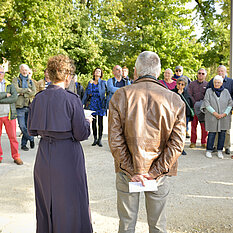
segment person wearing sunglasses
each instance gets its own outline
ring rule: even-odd
[[[181,77],[185,77],[187,80],[187,84],[185,88],[187,90],[189,83],[191,83],[191,81],[188,77],[183,75],[183,67],[181,66],[176,66],[175,69],[175,73],[172,78],[173,80],[177,81],[177,79]]]
[[[223,65],[219,65],[217,69],[217,74],[221,76],[222,76],[223,80],[223,84],[222,84],[224,88],[228,90],[233,100],[233,81],[232,79],[227,77],[227,68]],[[225,153],[229,155],[231,153],[230,151],[231,143],[230,134],[230,130],[227,130],[226,133],[224,145],[225,151]],[[208,84],[207,87],[208,88],[213,88],[214,86],[213,79],[211,79]],[[214,147],[214,151],[216,151],[217,145],[217,136],[215,140]]]
[[[20,155],[18,151],[18,143],[16,135],[16,120],[17,114],[15,104],[17,100],[17,92],[14,86],[4,78],[5,74],[3,66],[0,66],[0,136],[1,138],[3,124],[4,124],[6,131],[7,134],[10,142],[11,154],[14,161],[17,165],[22,165],[23,161],[20,159]],[[0,142],[0,164],[2,161],[2,157],[3,153],[2,148]]]
[[[206,89],[208,82],[205,80],[207,75],[207,71],[203,68],[200,68],[197,73],[197,78],[196,80],[191,82],[188,87],[188,92],[192,99],[194,105],[198,102],[204,99]],[[194,148],[196,147],[197,133],[198,118],[196,114],[195,114],[191,123],[191,141],[190,148]],[[200,122],[201,128],[201,146],[202,148],[206,148],[206,147],[208,132],[206,131],[204,122]]]
[[[185,88],[187,84],[187,80],[185,77],[181,77],[177,79],[176,86],[172,91],[180,95],[181,98],[184,102],[186,106],[186,133],[187,131],[189,121],[192,121],[193,119],[191,111],[191,108],[193,108],[193,104],[192,100],[187,91]],[[186,155],[186,153],[183,149],[182,155]],[[187,138],[187,135],[186,136]]]

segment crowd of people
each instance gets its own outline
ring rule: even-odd
[[[99,67],[94,69],[92,78],[85,89],[77,79],[74,62],[66,56],[60,55],[50,58],[44,73],[44,79],[37,81],[33,80],[33,71],[25,64],[20,64],[19,69],[19,75],[12,79],[12,84],[4,78],[4,68],[0,65],[0,136],[4,124],[10,143],[12,158],[17,165],[23,165],[19,152],[16,131],[16,117],[22,134],[21,143],[21,150],[27,151],[35,147],[34,136],[41,136],[34,169],[34,176],[36,199],[37,233],[52,232],[71,232],[84,233],[92,232],[84,157],[80,141],[85,140],[89,137],[91,124],[94,140],[92,145],[102,147],[103,125],[103,117],[108,114],[108,140],[110,149],[115,161],[118,215],[120,219],[119,232],[134,232],[137,217],[139,194],[130,193],[128,188],[129,182],[141,182],[143,186],[145,181],[156,179],[159,191],[145,192],[148,221],[150,232],[166,232],[165,206],[169,190],[168,177],[177,174],[177,160],[179,156],[188,154],[184,151],[185,137],[190,139],[190,148],[196,148],[197,136],[197,126],[199,121],[201,128],[201,148],[206,150],[205,154],[206,158],[212,158],[212,153],[217,152],[218,159],[223,159],[223,147],[226,154],[230,154],[230,136],[233,90],[233,80],[227,77],[227,68],[221,64],[217,70],[217,75],[208,82],[206,81],[207,71],[201,67],[197,72],[197,79],[193,81],[183,74],[183,66],[176,66],[174,74],[170,67],[164,70],[164,79],[159,80],[161,66],[159,56],[153,52],[145,51],[139,55],[135,64],[134,79],[130,81],[128,68],[117,65],[112,68],[113,77],[105,81],[103,70]],[[85,117],[84,109],[92,110],[92,117]],[[0,145],[0,164],[2,160],[3,151]],[[191,139],[189,132],[189,122],[191,122]]]

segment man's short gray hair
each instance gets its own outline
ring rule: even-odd
[[[159,56],[155,53],[150,51],[145,51],[141,53],[140,53],[136,61],[135,66],[137,74],[138,77],[147,75],[151,75],[156,77],[157,79],[161,71],[161,65]]]
[[[204,68],[200,68],[198,71],[198,72],[202,70],[206,73],[204,74],[207,74],[207,72]]]
[[[23,67],[24,67],[29,70],[29,66],[26,64],[22,64],[19,66],[19,70]]]
[[[225,70],[226,72],[227,70],[226,66],[223,65],[219,65],[217,69],[222,68],[226,69]]]

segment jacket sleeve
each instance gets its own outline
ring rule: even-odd
[[[20,88],[18,82],[18,78],[17,77],[13,79],[12,83],[15,87],[18,94],[23,94],[29,92],[29,88]]]
[[[110,93],[114,94],[119,88],[118,87],[114,87],[113,83],[113,79],[111,77],[107,82],[107,89]]]
[[[160,156],[155,160],[153,162],[149,171],[149,174],[154,178],[156,178],[162,175],[167,174],[172,167],[176,162],[178,158],[181,154],[183,150],[185,142],[186,128],[185,106],[186,105],[182,102],[180,107],[178,111],[177,112],[176,120],[174,123],[173,128],[168,141],[167,140],[166,146]]]
[[[194,89],[192,83],[189,84],[191,85],[189,85],[187,90],[189,95],[190,95],[191,98],[193,103],[195,102],[194,97],[193,99],[194,94],[194,90],[192,89]]]
[[[11,104],[16,102],[18,97],[17,94],[17,92],[14,86],[15,85],[10,85],[10,92],[11,96],[9,97],[7,97],[7,93],[5,92],[4,91],[5,97],[6,98],[1,99],[0,97],[0,104]]]
[[[34,97],[36,93],[36,86],[33,80],[30,80],[32,81],[28,83],[30,83],[30,87],[29,88],[25,88],[29,90],[25,93],[24,94],[25,97],[28,98]]]
[[[73,106],[72,123],[72,129],[74,137],[77,141],[82,141],[88,139],[88,138],[90,134],[90,123],[85,118],[83,107],[79,97],[78,97],[72,102]]]
[[[7,93],[5,92],[0,92],[0,101],[6,98],[7,98]]]
[[[109,109],[108,128],[108,140],[111,152],[114,158],[119,165],[120,169],[125,173],[131,177],[134,173],[133,163],[131,155],[128,149],[124,135],[122,122],[120,115],[121,115],[119,109],[118,110],[119,99],[123,96],[119,94],[117,95],[113,95],[109,105]],[[124,104],[122,100],[121,102],[121,108],[123,108],[124,109],[122,105]],[[121,94],[123,93],[122,91]]]

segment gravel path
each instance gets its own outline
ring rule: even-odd
[[[188,148],[189,143],[187,140],[186,147],[187,155],[179,157],[179,163],[178,176],[170,178],[171,188],[167,210],[168,228],[168,232],[185,233],[199,232],[208,233],[233,233],[233,160],[227,155],[222,161],[215,156],[211,159],[204,157],[204,150],[200,148],[192,149]],[[33,183],[33,167],[36,151],[35,149],[28,152],[20,151],[24,164],[23,166],[16,166],[10,156],[10,147],[7,137],[4,133],[2,136],[2,143],[4,154],[4,159],[0,166],[0,233],[34,233],[36,224],[35,217],[35,209]],[[99,233],[116,233],[118,228],[118,218],[116,208],[115,176],[114,171],[113,160],[107,144],[107,135],[105,134],[103,142],[104,148],[94,147],[90,146],[92,142],[92,138],[82,143],[85,152],[86,164],[88,179],[90,202],[94,232]],[[142,192],[136,233],[148,233],[146,218],[144,200],[144,196]],[[36,149],[38,144],[38,140],[36,138]]]

